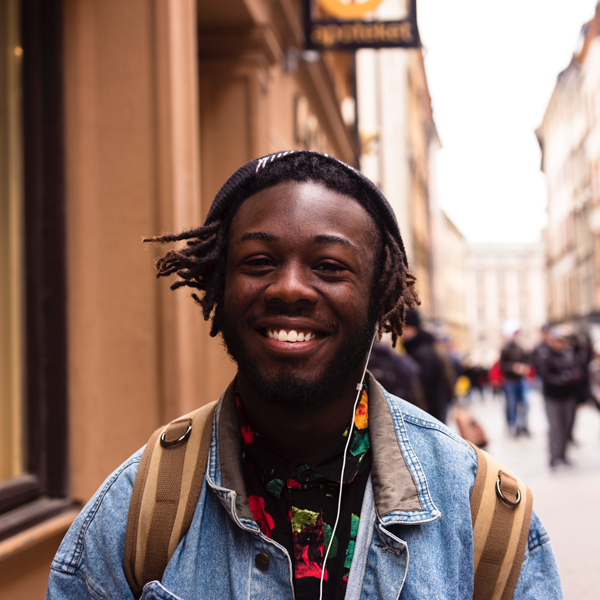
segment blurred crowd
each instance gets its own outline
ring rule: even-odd
[[[594,404],[600,411],[600,342],[593,344],[588,334],[573,331],[568,325],[543,326],[540,332],[540,342],[530,351],[525,351],[520,342],[520,323],[515,320],[505,321],[503,329],[505,343],[499,352],[499,359],[488,368],[471,363],[459,354],[445,338],[437,336],[423,326],[418,311],[407,311],[405,329],[399,351],[393,350],[390,339],[384,337],[373,349],[368,368],[388,391],[414,404],[445,423],[450,410],[461,434],[464,438],[481,447],[487,444],[486,433],[468,409],[470,402],[491,395],[504,401],[507,434],[514,437],[530,435],[528,423],[528,389],[537,388],[543,395],[549,427],[549,464],[551,471],[570,463],[566,450],[573,439],[572,434],[578,406],[585,403]]]

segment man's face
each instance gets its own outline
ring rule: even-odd
[[[549,346],[556,352],[561,353],[566,349],[567,344],[565,339],[563,338],[554,337],[550,334],[548,342]]]
[[[410,325],[405,325],[403,333],[403,336],[406,341],[410,340],[417,336],[419,331],[417,327]]]
[[[375,225],[365,209],[354,199],[313,183],[285,182],[258,192],[243,203],[233,219],[229,235],[225,292],[223,304],[223,339],[241,371],[266,401],[295,408],[314,406],[326,401],[326,395],[358,372],[357,382],[374,332],[375,321],[369,311],[375,264],[380,242]]]

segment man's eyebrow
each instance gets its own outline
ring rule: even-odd
[[[279,237],[273,234],[262,231],[258,231],[256,232],[246,232],[237,240],[236,245],[242,242],[251,240],[272,241],[279,241]]]
[[[351,243],[348,239],[340,236],[324,234],[320,234],[313,238],[313,243],[326,245],[331,244],[339,244],[352,249],[358,251],[355,245]]]

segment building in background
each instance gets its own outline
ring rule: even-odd
[[[525,349],[532,349],[539,340],[539,332],[547,317],[546,306],[546,259],[544,244],[468,244],[466,288],[467,315],[470,332],[470,362],[487,368],[495,362],[504,343],[502,329],[504,322],[510,319],[518,320],[521,325],[521,342]]]
[[[156,426],[218,397],[235,371],[218,340],[212,339],[196,305],[185,291],[169,292],[169,282],[155,279],[153,261],[162,250],[142,245],[140,237],[201,224],[215,193],[228,176],[248,160],[275,151],[297,148],[319,149],[357,166],[358,149],[352,111],[341,107],[352,107],[354,67],[352,54],[304,52],[301,4],[287,0],[126,0],[0,0],[0,361],[0,597],[17,600],[43,597],[52,557],[78,506],[86,502],[111,471],[145,442]]]
[[[570,64],[559,76],[541,125],[536,133],[542,150],[542,169],[546,177],[548,196],[547,260],[548,266],[549,318],[552,323],[567,322],[579,328],[588,328],[591,324],[600,320],[600,36],[600,8],[597,5],[595,17],[583,26],[578,44]]]
[[[434,322],[439,328],[444,337],[449,339],[456,351],[462,356],[468,354],[470,349],[469,323],[467,313],[467,240],[450,219],[441,209],[433,214],[434,266],[433,277],[434,305],[435,309]]]
[[[357,54],[357,82],[358,116],[362,146],[360,161],[363,172],[379,186],[394,209],[402,232],[411,271],[417,275],[419,292],[422,300],[421,311],[426,319],[433,320],[435,315],[433,284],[434,256],[432,233],[432,214],[437,208],[434,173],[435,157],[440,144],[433,118],[423,59],[423,53],[421,48],[409,50],[385,49],[378,50],[362,49]],[[376,13],[385,12],[386,17],[400,18],[407,12],[406,0],[387,0]]]

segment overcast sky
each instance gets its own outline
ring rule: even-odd
[[[597,0],[417,0],[420,34],[426,51],[425,61],[435,120],[443,147],[438,158],[438,195],[443,208],[470,242],[535,242],[546,222],[546,191],[544,177],[540,170],[541,155],[534,131],[540,124],[559,72],[568,66],[576,45],[581,26],[593,16]]]

